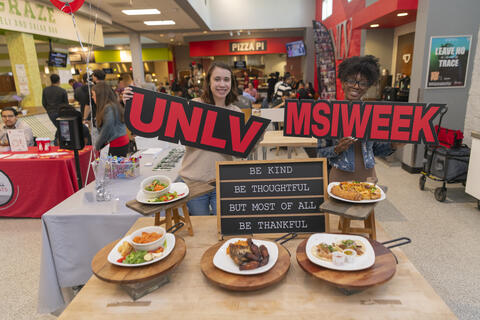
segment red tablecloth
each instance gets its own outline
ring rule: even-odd
[[[15,217],[39,217],[53,207],[67,198],[78,190],[77,176],[73,151],[63,150],[59,150],[62,152],[68,152],[68,155],[61,155],[56,158],[48,158],[38,151],[37,147],[30,147],[28,152],[17,152],[13,154],[28,153],[34,153],[38,154],[39,158],[26,159],[12,159],[4,158],[0,159],[0,216]],[[91,146],[87,146],[79,152],[80,163],[82,178],[82,184],[84,184],[90,158]],[[90,169],[88,183],[94,180],[94,174]],[[58,152],[58,147],[52,147],[51,152]]]

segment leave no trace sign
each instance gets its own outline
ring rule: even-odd
[[[387,141],[409,143],[415,143],[438,144],[438,138],[433,123],[434,118],[439,114],[445,105],[439,104],[406,103],[390,102],[363,102],[315,100],[286,100],[284,136],[328,138],[338,138],[351,136],[361,139],[377,141]]]
[[[126,102],[125,119],[126,125],[133,134],[145,137],[158,137],[158,139],[174,143],[180,142],[184,145],[244,158],[249,154],[268,125],[270,120],[254,116],[251,116],[245,125],[243,113],[194,101],[188,101],[182,98],[155,92],[132,86],[133,98]]]

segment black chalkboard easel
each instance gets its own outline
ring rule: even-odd
[[[328,182],[326,158],[312,159],[240,161],[216,162],[217,176],[216,182],[217,198],[217,221],[219,237],[247,234],[261,234],[267,237],[289,232],[304,233],[323,232],[328,231],[328,215],[321,212],[319,207],[325,199]]]

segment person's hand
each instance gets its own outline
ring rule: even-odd
[[[356,139],[351,137],[344,137],[340,139],[337,144],[334,148],[334,152],[338,154],[340,154],[346,151],[350,146],[350,145],[356,141]]]
[[[124,87],[123,94],[123,101],[126,106],[127,101],[133,98],[133,92],[131,87],[129,86],[125,88]]]

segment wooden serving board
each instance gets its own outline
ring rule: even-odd
[[[290,256],[287,250],[282,246],[277,244],[279,253],[278,254],[278,258],[274,266],[267,272],[255,275],[240,275],[228,273],[217,268],[213,263],[213,259],[216,253],[225,241],[221,241],[205,251],[201,259],[201,269],[206,278],[217,285],[226,289],[236,291],[252,291],[261,289],[272,285],[279,282],[285,277],[290,266]]]
[[[117,240],[107,245],[98,252],[93,259],[91,264],[93,273],[100,279],[108,282],[120,284],[129,284],[141,282],[153,279],[166,273],[174,268],[181,263],[185,256],[186,252],[186,247],[185,242],[182,237],[175,236],[175,246],[171,253],[165,258],[155,263],[140,267],[123,267],[111,264],[107,259],[108,256],[113,247],[122,239]]]
[[[373,240],[369,240],[373,247],[375,254],[375,262],[373,266],[365,270],[353,271],[338,271],[322,267],[311,262],[306,255],[306,245],[308,238],[298,245],[296,255],[298,264],[306,272],[332,285],[343,289],[359,291],[378,285],[382,284],[391,279],[395,273],[396,269],[396,261],[392,253],[380,243]]]

